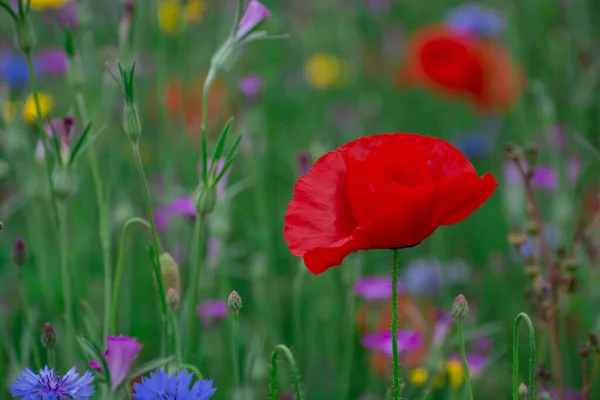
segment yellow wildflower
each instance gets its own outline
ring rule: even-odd
[[[446,363],[446,370],[448,374],[450,385],[455,388],[459,388],[463,383],[465,377],[464,374],[464,369],[461,361],[457,360],[451,360]]]
[[[205,0],[189,0],[185,6],[184,11],[184,17],[187,22],[191,23],[198,22],[202,20],[205,14],[206,6]]]
[[[422,387],[427,381],[429,375],[427,370],[421,367],[410,369],[408,379],[411,384],[416,387]]]
[[[306,79],[311,86],[318,89],[322,89],[338,85],[347,77],[348,66],[346,61],[339,58],[333,55],[324,53],[318,53],[311,56],[306,62],[304,66],[304,74]]]
[[[52,9],[56,9],[60,8],[64,6],[72,0],[31,0],[30,4],[30,8],[33,9],[37,10]]]
[[[7,123],[11,123],[15,121],[18,112],[19,104],[15,101],[4,101],[2,105],[2,114],[3,120]]]
[[[38,115],[37,108],[33,96],[29,95],[26,100],[23,107],[23,112],[25,121],[30,124],[34,124],[36,120],[40,115]],[[49,94],[43,93],[38,93],[39,105],[40,105],[41,119],[46,117],[51,113],[54,104],[53,99]]]
[[[158,23],[159,27],[164,33],[171,34],[175,34],[181,31],[182,25],[182,12],[181,7],[178,0],[164,0],[160,2],[158,9]]]

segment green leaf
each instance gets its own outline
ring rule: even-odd
[[[110,373],[106,373],[109,371],[107,363],[103,355],[101,350],[83,337],[76,337],[84,353],[86,353],[88,357],[97,362],[102,366],[102,371],[106,372],[102,376],[106,379],[107,384],[110,385]]]
[[[203,129],[201,133],[201,137],[202,141],[201,145],[202,147],[202,182],[206,184],[208,181],[208,172],[207,170],[208,168],[207,163],[208,165],[207,154],[207,141],[206,137],[207,133],[205,129]],[[202,123],[204,124],[204,120]]]
[[[123,88],[122,83],[121,81],[110,68],[108,64],[109,63],[105,64],[107,70],[115,82],[119,85],[122,90]]]
[[[91,130],[92,123],[90,122],[87,126],[82,134],[76,143],[71,152],[69,159],[69,164],[72,164],[78,154],[82,149],[83,148],[89,133]]]
[[[69,57],[69,58],[73,58],[75,51],[73,39],[73,36],[71,30],[67,28],[65,31],[65,41],[64,45],[65,51]]]
[[[163,367],[174,359],[174,355],[169,357],[161,358],[154,359],[143,365],[139,368],[129,375],[128,382],[139,376],[142,376],[149,372],[159,368]]]
[[[0,7],[2,7],[10,16],[15,22],[18,20],[18,16],[17,15],[12,8],[12,7],[3,1],[0,1]]]
[[[230,118],[225,125],[219,137],[215,151],[213,155],[209,176],[213,176],[216,172],[218,161],[221,158],[227,138],[229,132],[232,124],[233,118]]]
[[[236,152],[242,139],[242,135],[240,135],[236,140],[229,153],[223,168],[219,174],[218,175],[214,183],[215,184],[219,182],[228,170],[230,167],[233,161]]]

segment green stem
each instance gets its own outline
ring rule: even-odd
[[[160,261],[160,254],[162,250],[160,244],[157,233],[153,216],[152,205],[150,194],[141,156],[138,142],[132,142],[133,152],[141,182],[144,190],[148,217],[150,224],[154,249],[156,258],[153,262],[155,277],[158,289],[159,302],[163,321],[162,327],[163,331],[163,348],[166,349],[168,338],[167,336],[168,326],[166,298],[162,279]]]
[[[114,280],[114,287],[112,295],[112,307],[110,329],[111,334],[117,334],[117,316],[119,301],[120,290],[124,261],[126,239],[129,228],[135,224],[139,224],[147,228],[151,233],[151,226],[145,219],[134,217],[127,220],[122,229],[119,252],[118,257]]]
[[[593,371],[591,375],[591,378],[589,382],[584,388],[583,394],[584,398],[586,398],[591,390],[594,386],[597,379],[598,373],[600,369],[600,353],[597,353],[595,358]]]
[[[301,398],[298,369],[294,358],[289,348],[281,344],[276,346],[271,359],[270,389],[270,400],[277,400],[277,359],[280,351],[284,354],[290,366],[291,373],[294,386],[295,396],[295,400],[300,400]]]
[[[534,398],[535,390],[535,368],[536,352],[535,331],[530,317],[525,313],[519,313],[515,319],[513,335],[513,400],[518,400],[519,373],[518,369],[519,357],[519,324],[522,319],[525,320],[528,327],[530,344],[530,359],[529,374],[528,391],[530,398]]]
[[[201,274],[203,247],[204,249],[204,242],[202,234],[204,230],[206,221],[205,217],[201,215],[198,215],[195,222],[191,248],[192,248],[192,264],[190,269],[189,282],[190,292],[188,295],[189,300],[187,304],[188,317],[186,334],[185,339],[185,349],[184,354],[190,354],[190,348],[193,336],[194,328],[197,318],[195,314],[195,308],[198,301],[199,284]]]
[[[56,368],[56,352],[54,348],[48,348],[47,351],[47,363],[50,369]]]
[[[52,206],[54,218],[57,225],[60,223],[59,218],[58,205],[53,185],[51,172],[52,168],[49,155],[49,147],[47,143],[47,136],[44,130],[43,121],[43,117],[39,99],[39,95],[36,82],[34,65],[31,51],[24,52],[28,70],[31,93],[36,109],[36,121],[39,138],[43,145],[45,154],[46,178],[48,182]]]
[[[393,400],[400,400],[400,390],[399,367],[398,351],[397,332],[397,305],[398,307],[397,293],[399,265],[399,249],[394,249],[393,252],[392,281],[392,319],[391,323],[392,337],[393,363]]]
[[[467,389],[469,396],[469,400],[473,400],[473,394],[471,385],[469,367],[468,362],[466,356],[464,336],[464,332],[463,321],[462,319],[458,319],[457,323],[461,353],[463,364]]]
[[[239,354],[240,354],[239,347],[239,312],[233,312],[233,330],[232,334],[233,338],[232,342],[232,349],[234,368],[235,385],[236,389],[241,387],[240,372],[240,366],[241,364]]]
[[[111,258],[110,235],[110,229],[108,221],[107,205],[101,176],[95,151],[93,146],[89,146],[87,150],[96,196],[96,200],[99,218],[99,238],[103,256],[104,278],[104,337],[108,336],[110,324],[111,300],[112,267]],[[76,102],[79,114],[82,120],[82,125],[87,127],[90,121],[84,97],[82,92],[78,91],[76,94]]]
[[[67,338],[63,342],[66,346],[67,359],[72,362],[73,350],[72,344],[75,340],[73,332],[74,327],[73,322],[72,310],[73,306],[71,290],[71,284],[69,267],[68,262],[68,256],[69,252],[68,241],[67,212],[66,202],[62,201],[59,204],[59,231],[60,265],[62,280],[62,291],[64,306],[64,312],[67,334]]]
[[[215,68],[211,66],[203,84],[202,107],[201,136],[202,150],[202,181],[206,184],[208,181],[208,173],[207,166],[208,162],[207,149],[207,136],[208,114],[208,103],[210,88],[216,76]]]
[[[21,305],[23,316],[26,326],[29,331],[30,346],[34,360],[34,371],[37,368],[41,368],[41,360],[37,342],[36,340],[37,336],[34,334],[35,330],[34,324],[33,324],[29,310],[28,302],[23,280],[19,277],[19,285],[21,300]],[[22,267],[15,265],[15,268],[18,270]],[[22,273],[19,270],[19,275]]]
[[[181,347],[179,329],[179,324],[176,316],[174,310],[171,310],[169,313],[171,317],[172,330],[173,334],[173,343],[175,350],[178,368],[182,367],[182,361]]]
[[[191,364],[185,363],[181,363],[180,366],[181,369],[185,368],[186,369],[190,370],[195,373],[198,380],[204,379],[203,378],[203,376],[200,371],[197,367]]]

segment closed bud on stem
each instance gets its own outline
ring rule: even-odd
[[[581,343],[578,348],[579,353],[581,357],[586,357],[592,352],[588,343]]]
[[[539,235],[539,225],[536,221],[530,220],[525,225],[525,232],[530,236],[535,236]]]
[[[518,396],[519,400],[528,400],[529,392],[527,387],[524,383],[520,383],[519,387],[518,388]]]
[[[536,264],[528,264],[525,269],[525,273],[529,278],[533,280],[540,276],[542,272],[542,269],[540,265]]]
[[[166,295],[166,303],[170,310],[173,310],[179,308],[180,304],[180,296],[178,292],[174,289],[173,288],[169,288]]]
[[[527,242],[528,237],[527,236],[524,231],[517,227],[516,227],[509,233],[508,237],[508,241],[510,245],[516,248],[518,248]]]
[[[513,161],[518,162],[520,157],[520,150],[517,146],[512,143],[508,143],[505,148],[505,152],[506,158]]]
[[[598,336],[595,332],[590,332],[588,335],[588,342],[591,350],[595,352],[599,352],[600,350],[600,340]]]
[[[141,134],[141,122],[138,114],[137,107],[133,104],[128,103],[125,105],[124,114],[123,129],[131,142],[136,143],[139,141]]]
[[[242,307],[242,300],[239,294],[238,294],[234,289],[229,296],[228,299],[228,306],[230,311],[233,312],[239,312]]]
[[[178,264],[170,254],[164,251],[160,256],[160,260],[161,276],[164,288],[167,294],[167,299],[168,297],[169,291],[174,291],[179,298],[181,292],[180,289],[180,269]]]
[[[54,349],[57,345],[58,341],[58,337],[56,331],[51,323],[46,323],[42,330],[41,339],[41,343],[44,348],[49,349]]]
[[[579,267],[579,263],[577,259],[573,257],[566,257],[562,262],[566,271],[571,273],[576,272]]]
[[[532,142],[530,142],[526,144],[525,149],[525,158],[527,162],[530,167],[534,167],[537,163],[539,155],[539,147],[536,143]]]
[[[464,295],[460,294],[455,299],[452,306],[452,314],[455,319],[462,321],[468,314],[469,309],[467,300]]]
[[[71,170],[67,165],[57,165],[53,172],[52,179],[53,187],[56,195],[58,199],[64,200],[73,194],[75,190],[75,186]]]
[[[194,194],[194,201],[196,209],[199,214],[203,216],[209,215],[214,209],[216,205],[217,197],[217,192],[215,186],[207,185],[202,182],[196,190]]]
[[[19,267],[23,266],[25,264],[27,257],[26,248],[23,239],[20,237],[18,237],[15,242],[13,248],[13,262]]]
[[[22,17],[24,18],[19,18],[16,22],[16,45],[23,53],[28,54],[33,50],[36,41],[35,36],[31,27],[28,16]]]

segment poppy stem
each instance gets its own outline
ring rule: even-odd
[[[458,319],[457,324],[460,345],[461,355],[462,358],[466,385],[469,397],[470,400],[473,400],[473,393],[470,378],[469,365],[466,356],[464,334],[463,319]]]
[[[399,249],[394,249],[393,252],[392,279],[392,319],[391,323],[392,337],[393,361],[393,391],[392,400],[400,400],[400,390],[399,367],[398,345],[397,336],[397,309],[398,303],[397,294],[399,262]]]
[[[523,318],[527,324],[529,332],[530,348],[530,362],[529,371],[528,392],[533,399],[535,392],[535,376],[536,350],[535,331],[530,317],[525,313],[519,313],[515,320],[513,334],[513,400],[519,400],[519,393],[518,395],[519,382],[519,323]]]
[[[301,395],[298,368],[293,355],[289,348],[282,344],[276,346],[271,358],[270,390],[270,400],[277,400],[277,362],[279,353],[282,353],[286,358],[289,364],[293,382],[295,396],[295,400],[301,400]]]

